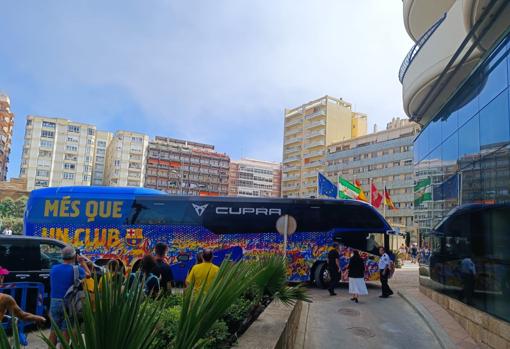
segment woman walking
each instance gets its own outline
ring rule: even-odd
[[[349,284],[349,293],[354,296],[350,299],[358,304],[358,296],[363,295],[367,295],[368,293],[366,285],[364,279],[365,267],[363,259],[360,256],[358,251],[354,250],[350,260],[348,268]]]

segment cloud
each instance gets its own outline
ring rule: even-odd
[[[0,89],[18,91],[20,96],[13,96],[13,111],[42,114],[56,114],[97,124],[100,128],[123,127],[149,133],[214,143],[220,151],[228,152],[235,158],[244,154],[269,160],[281,160],[283,108],[292,107],[326,94],[343,98],[354,104],[355,110],[369,114],[369,122],[382,125],[393,116],[403,115],[397,74],[400,63],[411,43],[402,25],[401,4],[395,1],[305,1],[287,0],[270,3],[266,1],[245,2],[227,0],[223,1],[152,2],[118,1],[33,2],[31,7],[13,1],[5,5],[0,28],[8,42],[0,48]],[[23,129],[17,126],[18,147]],[[9,70],[9,78],[3,79],[2,72]]]

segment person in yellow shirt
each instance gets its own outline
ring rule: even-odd
[[[192,268],[186,279],[186,287],[194,283],[194,293],[198,293],[202,287],[205,287],[203,291],[207,291],[210,287],[220,268],[212,263],[213,254],[210,249],[205,249],[202,254],[203,262],[192,267]]]

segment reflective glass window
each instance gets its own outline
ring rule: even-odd
[[[441,147],[442,161],[444,167],[446,167],[449,173],[453,172],[457,167],[457,163],[459,152],[458,153],[459,143],[459,137],[458,133],[455,133],[443,143]]]
[[[479,85],[476,80],[477,79],[472,78],[466,83],[458,95],[454,97],[454,103],[453,103],[458,111],[458,125],[459,127],[468,121],[471,117],[477,113],[479,109],[478,104],[478,97]]]
[[[445,140],[453,134],[457,130],[458,126],[458,115],[457,111],[446,111],[442,117],[442,121],[441,125],[442,131],[442,138],[443,142]]]
[[[465,157],[472,157],[479,154],[480,149],[479,130],[479,115],[477,115],[474,117],[459,129],[458,133],[459,143],[459,157],[461,160]],[[471,161],[474,159],[472,158]]]
[[[442,139],[441,132],[441,126],[442,122],[439,118],[430,123],[427,127],[429,131],[428,133],[429,143],[429,149],[432,150],[434,149],[441,144]]]
[[[481,90],[479,96],[479,105],[481,109],[502,92],[508,85],[507,58],[508,53],[506,47],[503,45],[501,50],[493,55],[489,63],[478,73],[480,82]]]
[[[488,104],[485,108],[480,111],[480,143],[482,148],[502,142],[508,141],[510,137],[509,122],[509,117],[508,94],[506,90]]]

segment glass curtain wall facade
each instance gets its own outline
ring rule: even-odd
[[[509,104],[510,60],[510,34],[495,49],[439,114],[424,129],[415,141],[414,148],[415,173],[416,179],[414,191],[415,201],[415,219],[422,239],[420,282],[425,285],[504,320],[510,321],[510,108]]]

